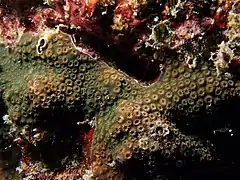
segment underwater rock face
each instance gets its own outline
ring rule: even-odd
[[[86,54],[86,46],[80,47],[69,31],[52,28],[46,28],[36,32],[24,30],[12,46],[0,45],[0,114],[3,118],[0,134],[1,138],[0,143],[4,153],[11,152],[1,165],[1,172],[17,162],[17,174],[9,174],[8,179],[89,179],[117,179],[189,179],[196,177],[204,171],[203,178],[220,177],[223,169],[227,166],[230,170],[238,167],[239,135],[240,126],[237,121],[239,117],[240,90],[239,67],[237,50],[239,46],[239,35],[234,35],[238,30],[239,16],[236,11],[239,1],[233,3],[229,1],[218,3],[217,8],[221,8],[224,15],[229,12],[228,19],[220,18],[216,13],[212,18],[215,24],[209,27],[211,20],[201,17],[195,18],[191,8],[196,8],[192,2],[184,3],[169,1],[165,4],[162,20],[174,15],[174,9],[167,9],[176,6],[176,11],[183,8],[184,15],[192,17],[182,22],[171,26],[165,21],[155,25],[149,39],[140,39],[137,44],[148,44],[154,54],[154,60],[161,63],[161,72],[158,78],[150,85],[139,81],[117,69],[117,65],[106,63],[104,57],[98,55],[94,57],[95,53]],[[225,25],[229,27],[223,34],[209,38],[203,35],[204,41],[200,41],[202,32],[218,29],[224,29]],[[115,12],[114,24],[118,14],[123,13],[121,4],[131,3],[131,8],[149,4],[145,1],[133,3],[122,1]],[[204,54],[201,50],[207,51],[208,46],[215,37],[219,40],[224,36],[228,40],[220,43],[214,42],[211,48],[215,53],[208,52]],[[50,5],[55,7],[66,5],[61,1],[46,1]],[[89,5],[87,16],[94,12],[99,2]],[[77,1],[69,1],[71,5],[79,5]],[[171,33],[173,26],[179,34]],[[8,166],[7,159],[11,159],[12,163]],[[170,43],[182,41],[174,46]],[[189,44],[194,46],[190,52]],[[128,22],[132,26],[137,25],[132,22]],[[205,28],[201,28],[200,24],[204,24]],[[230,171],[231,177],[236,175]],[[149,42],[154,37],[154,43]],[[166,9],[172,10],[167,14]]]
[[[137,160],[158,153],[165,158],[190,163],[192,157],[197,161],[211,161],[214,157],[214,151],[213,144],[198,137],[184,133],[178,127],[178,121],[184,121],[191,126],[192,122],[201,123],[197,116],[207,115],[213,113],[224,103],[239,98],[239,82],[227,74],[218,75],[215,68],[208,62],[199,63],[195,69],[191,69],[180,59],[167,59],[165,69],[162,75],[161,81],[150,86],[145,87],[123,74],[113,69],[100,61],[83,54],[75,48],[69,36],[61,32],[50,32],[46,31],[39,35],[28,33],[23,35],[16,48],[12,49],[1,48],[2,63],[1,81],[4,88],[3,98],[7,105],[9,120],[16,129],[12,133],[16,136],[15,140],[22,149],[22,163],[29,163],[34,156],[38,156],[38,148],[47,148],[49,142],[53,141],[54,132],[49,129],[48,124],[59,122],[57,118],[63,112],[70,115],[63,120],[68,124],[77,123],[76,118],[81,114],[84,119],[93,121],[94,126],[94,133],[90,150],[90,162],[94,178],[107,179],[111,178],[120,179],[124,178],[124,173],[121,169],[124,164],[131,160]],[[23,171],[27,174],[32,172],[29,167],[22,165]],[[202,121],[203,126],[194,128],[205,128],[203,123],[212,123]],[[154,167],[154,161],[148,166]],[[36,177],[41,178],[41,172]],[[205,129],[206,133],[212,129]]]

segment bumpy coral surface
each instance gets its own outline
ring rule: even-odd
[[[135,48],[137,56],[156,61],[160,72],[156,79],[150,84],[138,81],[117,68],[119,63],[110,63],[98,52],[87,53],[83,40],[80,44],[76,38],[81,35],[74,31],[80,30],[93,31],[97,34],[102,33],[97,25],[101,24],[94,14],[99,6],[113,7],[114,2],[104,1],[60,1],[50,0],[45,3],[57,9],[56,19],[64,23],[79,26],[75,29],[47,28],[45,22],[36,30],[24,28],[14,30],[14,43],[10,44],[5,42],[6,36],[2,35],[3,40],[0,49],[0,114],[3,118],[0,143],[2,147],[1,152],[7,156],[0,159],[1,171],[16,166],[16,171],[20,177],[12,172],[7,178],[38,179],[48,180],[55,179],[99,179],[103,180],[112,179],[118,180],[125,179],[192,179],[191,174],[195,177],[205,171],[204,178],[221,176],[221,172],[226,166],[232,169],[239,166],[239,124],[236,120],[239,116],[240,91],[239,62],[239,2],[224,1],[212,3],[199,2],[199,6],[192,2],[170,1],[162,3],[159,7],[162,11],[161,21],[155,20],[148,25],[153,28],[137,40]],[[112,29],[124,32],[144,22],[134,17],[134,12],[142,8],[148,7],[152,3],[145,1],[119,1],[114,12]],[[209,5],[217,12],[202,12],[205,5]],[[196,16],[197,9],[205,15]],[[219,34],[213,35],[211,31],[220,30]],[[184,20],[176,21],[180,16],[184,16]],[[8,34],[5,28],[1,33]],[[153,2],[154,6],[160,2]],[[231,176],[236,175],[230,171]],[[59,21],[54,21],[51,25]]]
[[[100,61],[83,54],[74,47],[70,38],[64,33],[52,31],[46,31],[39,35],[28,33],[24,34],[19,42],[17,48],[11,49],[2,48],[1,75],[1,82],[4,82],[4,92],[3,96],[8,108],[9,121],[16,127],[15,133],[18,144],[28,153],[30,147],[37,149],[45,141],[51,141],[52,135],[48,125],[49,121],[57,123],[60,110],[72,114],[63,121],[76,121],[77,114],[81,113],[85,119],[93,121],[95,127],[90,156],[93,175],[101,179],[121,179],[125,176],[120,167],[130,160],[138,160],[139,156],[144,157],[156,152],[167,158],[176,159],[180,155],[183,162],[187,158],[196,156],[199,161],[210,161],[213,157],[213,151],[212,144],[201,139],[181,132],[177,125],[178,121],[193,121],[192,117],[197,118],[203,113],[211,113],[219,107],[223,101],[227,101],[239,96],[239,83],[227,75],[218,75],[215,68],[209,63],[201,62],[196,69],[191,69],[185,65],[180,58],[166,60],[161,82],[145,87],[133,81],[125,75],[109,67]],[[42,178],[41,174],[35,174],[24,163],[21,165],[25,174],[32,173],[34,177]]]

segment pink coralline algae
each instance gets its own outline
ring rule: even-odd
[[[0,16],[0,24],[1,28],[0,32],[1,36],[0,41],[5,44],[7,45],[11,45],[12,44],[16,41],[19,36],[19,32],[20,34],[24,29],[21,25],[19,21],[20,20],[13,16],[3,16],[3,11]]]
[[[200,35],[200,34],[202,31],[199,23],[195,20],[188,20],[186,21],[176,29],[176,33],[177,39],[175,45],[176,43],[176,47],[177,46],[181,45],[181,41],[185,41],[191,39],[193,39],[195,36]]]

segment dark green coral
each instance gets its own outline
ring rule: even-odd
[[[23,35],[17,47],[12,49],[0,48],[1,52],[0,63],[2,71],[0,75],[0,83],[4,88],[3,98],[8,108],[8,113],[14,125],[18,126],[19,133],[27,124],[37,128],[40,123],[42,129],[53,133],[47,128],[52,119],[59,117],[60,111],[67,114],[71,112],[69,118],[65,121],[70,121],[78,115],[84,119],[91,120],[95,123],[95,131],[91,151],[91,162],[94,175],[100,179],[113,178],[123,179],[122,165],[131,160],[136,160],[141,157],[145,158],[157,153],[166,159],[185,160],[193,157],[201,161],[211,161],[214,157],[214,148],[210,142],[203,140],[204,133],[200,131],[207,127],[208,133],[214,126],[210,120],[203,121],[204,117],[209,115],[221,108],[222,104],[233,99],[237,100],[239,96],[239,83],[236,78],[228,74],[217,74],[215,67],[209,62],[199,62],[196,68],[190,69],[180,58],[172,59],[167,59],[164,63],[163,73],[160,81],[152,85],[145,87],[122,73],[110,67],[104,63],[79,52],[72,43],[71,39],[65,33],[57,32],[47,39],[27,33]],[[51,136],[28,140],[33,143],[52,140]],[[196,137],[189,126],[194,130],[201,129]],[[154,160],[153,164],[160,164]]]

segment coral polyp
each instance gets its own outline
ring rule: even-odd
[[[235,121],[239,116],[240,91],[239,64],[239,37],[238,33],[239,17],[237,10],[239,2],[224,1],[195,3],[191,1],[115,1],[83,1],[71,0],[63,1],[49,0],[42,4],[38,2],[38,9],[33,13],[27,7],[25,11],[31,20],[30,24],[23,23],[17,16],[21,11],[14,7],[0,16],[1,37],[0,54],[0,114],[3,118],[0,131],[1,152],[8,154],[5,158],[0,157],[1,172],[17,168],[6,174],[6,178],[17,178],[38,180],[71,179],[122,180],[127,179],[187,179],[198,176],[200,171],[205,171],[204,178],[222,176],[212,167],[223,168],[228,167],[233,169],[239,165],[238,149],[239,123]],[[12,27],[14,35],[5,30],[11,24],[1,24],[7,15],[20,23],[18,28]],[[154,76],[149,82],[139,77]],[[4,1],[1,7],[7,7],[8,3]],[[141,68],[145,62],[148,67]],[[126,66],[121,65],[125,62],[129,62]],[[133,35],[129,40],[127,45],[129,35]],[[151,7],[158,4],[158,8]],[[40,19],[47,20],[40,23]]]

